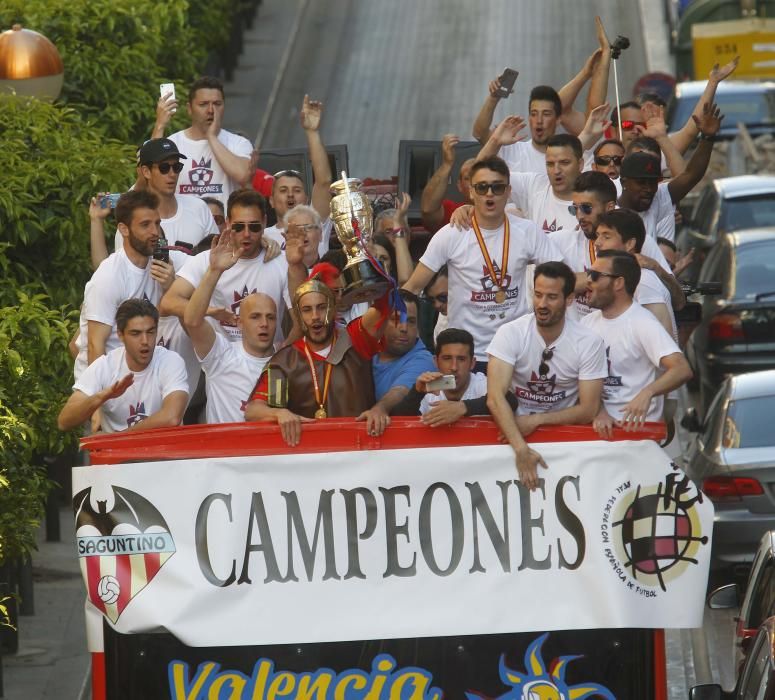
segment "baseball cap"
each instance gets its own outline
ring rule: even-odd
[[[662,175],[661,170],[661,163],[659,158],[651,154],[643,152],[639,152],[630,154],[623,159],[620,172],[620,177],[624,177],[638,179],[645,179],[650,178],[661,179]]]
[[[167,138],[160,138],[158,139],[151,139],[145,142],[140,149],[138,157],[139,163],[145,165],[157,163],[171,157],[186,158],[188,157],[180,153],[176,144],[171,140]]]

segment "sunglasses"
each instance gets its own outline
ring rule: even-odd
[[[498,196],[504,194],[508,185],[507,183],[498,182],[492,183],[479,182],[471,185],[477,195],[486,195],[491,190],[493,195]]]
[[[553,357],[553,353],[554,347],[545,349],[542,353],[541,362],[538,369],[539,371],[539,376],[547,376],[550,370],[548,363]]]
[[[236,222],[231,224],[231,230],[236,233],[240,233],[243,232],[246,226],[251,233],[257,233],[261,232],[263,228],[263,224],[260,222]]]
[[[579,205],[569,205],[568,210],[571,215],[576,216],[579,209],[583,214],[588,215],[592,214],[593,210],[593,206],[587,203],[583,203]]]
[[[592,282],[596,282],[602,277],[616,278],[623,276],[617,274],[609,273],[592,269],[586,271],[586,275]]]
[[[283,177],[294,177],[299,179],[303,179],[302,175],[299,171],[292,169],[285,169],[274,173],[273,177],[276,179]]]
[[[626,131],[633,130],[637,126],[642,127],[646,126],[644,122],[637,122],[630,120],[622,120],[621,125],[622,130]]]
[[[184,168],[184,164],[178,161],[174,163],[166,162],[156,164],[160,173],[163,174],[168,174],[171,170],[177,174],[181,173]]]
[[[612,164],[617,167],[621,166],[623,156],[615,156],[595,156],[594,160],[597,165],[602,166],[606,166]]]
[[[427,294],[425,298],[432,304],[437,301],[442,304],[448,303],[448,293],[441,293],[435,296]]]

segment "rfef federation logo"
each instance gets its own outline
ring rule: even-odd
[[[73,504],[75,519],[77,549],[82,572],[90,601],[114,623],[134,597],[150,583],[164,564],[177,550],[164,517],[148,500],[128,489],[112,486],[99,496],[89,487],[74,495]],[[98,498],[104,494],[104,501]]]

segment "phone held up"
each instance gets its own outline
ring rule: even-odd
[[[514,86],[520,72],[506,67],[498,79],[499,86],[498,95],[501,98],[507,98],[513,91]]]
[[[121,196],[121,193],[106,193],[100,197],[99,202],[101,208],[103,209],[107,208],[114,209],[116,206],[118,201]]]
[[[426,389],[428,392],[455,389],[456,385],[455,375],[444,375],[439,378],[426,383]]]
[[[168,264],[170,260],[168,243],[163,234],[157,240],[152,256],[154,260],[157,260]]]
[[[176,100],[175,86],[174,83],[164,83],[160,85],[160,97],[164,98],[169,95],[171,95],[171,99]],[[173,113],[177,110],[173,109]]]

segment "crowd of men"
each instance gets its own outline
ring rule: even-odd
[[[524,439],[541,425],[590,424],[605,439],[617,425],[636,430],[646,421],[672,420],[671,394],[692,376],[679,344],[674,312],[686,302],[675,274],[689,263],[675,255],[675,205],[702,179],[722,117],[713,102],[717,84],[734,70],[736,62],[714,70],[689,122],[676,134],[667,134],[663,104],[656,95],[644,94],[611,110],[606,100],[611,49],[598,19],[599,48],[561,91],[538,85],[530,93],[528,120],[513,114],[492,128],[494,111],[505,92],[496,78],[472,128],[482,150],[457,172],[458,202],[445,199],[459,137],[450,133],[442,139],[443,163],[424,188],[421,204],[423,225],[431,236],[417,263],[410,254],[409,197],[398,196],[395,208],[378,213],[368,248],[371,257],[396,283],[371,304],[344,303],[346,256],[332,230],[330,211],[332,173],[320,133],[323,105],[305,97],[300,113],[314,175],[311,193],[300,173],[287,169],[272,176],[266,199],[250,182],[266,187],[267,177],[253,177],[260,160],[247,139],[223,129],[224,93],[220,81],[205,77],[192,84],[186,106],[191,127],[165,137],[168,122],[179,106],[171,94],[160,98],[152,138],[138,150],[136,181],[112,208],[102,192],[90,204],[93,275],[85,288],[78,335],[72,344],[75,361],[73,392],[58,417],[61,430],[89,424],[92,431],[141,430],[190,422],[275,421],[287,445],[299,445],[305,423],[330,417],[355,417],[376,437],[389,428],[391,416],[417,416],[430,427],[449,425],[465,416],[491,415],[514,452],[521,480],[534,489],[543,459]],[[419,307],[424,297],[438,313],[433,347],[426,347],[418,333]],[[105,225],[111,212],[116,220],[115,252],[108,254]],[[574,105],[585,83],[590,90],[583,110]],[[696,142],[689,160],[682,156]]]

